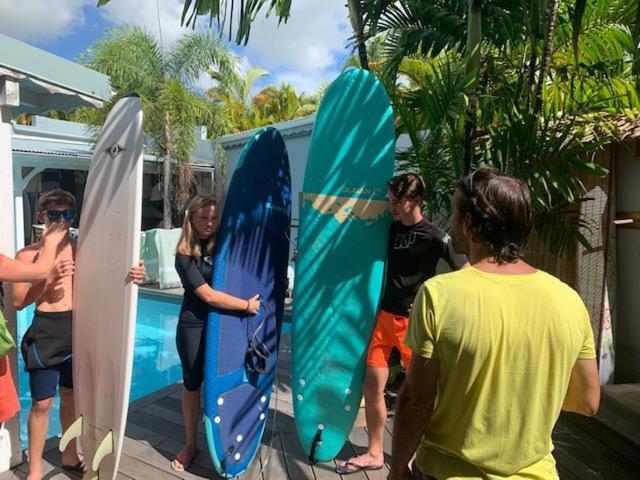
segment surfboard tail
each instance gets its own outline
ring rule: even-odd
[[[82,480],[99,480],[99,477],[98,472],[90,468],[85,472],[85,473],[82,478]]]
[[[100,464],[107,455],[115,453],[115,447],[113,435],[113,431],[110,431],[101,442],[96,451],[90,465],[87,463],[88,468],[82,480],[93,480],[99,478],[98,472]],[[64,433],[59,443],[59,449],[62,453],[68,446],[73,439],[81,437],[84,431],[84,418],[80,415]]]

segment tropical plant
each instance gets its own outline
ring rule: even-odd
[[[264,122],[256,119],[251,109],[251,93],[257,81],[263,77],[268,76],[269,72],[264,69],[252,67],[243,75],[238,75],[230,81],[220,77],[216,71],[209,72],[212,79],[217,81],[217,85],[211,88],[205,92],[205,98],[219,106],[223,112],[225,124],[225,133],[236,133],[263,126]]]
[[[385,71],[384,70],[387,66],[388,63],[387,52],[385,48],[385,37],[382,35],[378,35],[367,40],[366,47],[369,70],[381,80],[387,80],[388,78],[384,76]],[[357,68],[363,68],[360,56],[355,54],[348,57],[343,68],[345,70],[350,67]]]
[[[283,83],[278,87],[273,85],[263,88],[251,98],[251,91],[257,80],[269,73],[265,69],[251,68],[244,77],[238,77],[234,83],[220,84],[205,93],[205,97],[220,106],[225,118],[228,133],[235,133],[287,121],[316,112],[321,98],[320,94],[309,96],[304,93],[298,94],[291,84]]]
[[[434,58],[424,57],[406,58],[399,67],[399,73],[408,79],[409,86],[393,91],[392,99],[399,119],[398,126],[398,134],[407,134],[411,143],[411,148],[398,153],[396,163],[397,170],[416,170],[422,173],[426,186],[426,206],[430,216],[435,216],[448,210],[452,182],[463,175],[463,135],[468,103],[467,90],[476,77],[465,73],[464,57],[457,52],[442,53]]]
[[[577,240],[586,245],[586,239],[579,233],[584,221],[575,213],[586,192],[580,179],[584,174],[605,175],[606,171],[591,161],[592,154],[615,137],[615,132],[604,127],[611,113],[626,114],[640,109],[633,70],[635,51],[630,25],[635,10],[629,1],[600,0],[587,4],[582,12],[565,2],[551,1],[547,2],[510,2],[510,11],[530,20],[524,24],[524,36],[519,26],[484,31],[485,19],[477,19],[486,11],[496,19],[499,12],[487,8],[502,2],[486,2],[475,17],[467,11],[468,32],[481,25],[481,43],[477,42],[477,32],[463,49],[456,42],[434,54],[435,46],[401,62],[398,71],[410,79],[409,87],[399,86],[394,95],[395,110],[400,114],[399,133],[408,133],[413,147],[400,156],[400,166],[422,170],[430,188],[429,209],[433,212],[442,212],[451,193],[451,181],[477,164],[491,164],[524,180],[530,186],[536,209],[536,228],[556,254],[571,248]],[[480,63],[470,58],[479,53]],[[607,134],[585,134],[593,130]]]
[[[296,92],[294,87],[290,84],[283,82],[279,87],[273,86],[266,87],[256,94],[251,102],[253,107],[259,114],[260,118],[267,119],[271,123],[278,123],[292,120],[296,118],[308,115],[316,111],[319,103],[317,97],[309,96],[304,93],[300,94]]]
[[[123,94],[136,91],[142,99],[144,112],[144,131],[152,140],[151,147],[156,155],[163,160],[163,228],[170,228],[172,224],[172,205],[181,213],[189,198],[192,181],[189,157],[196,145],[195,129],[197,125],[207,124],[214,134],[224,133],[225,128],[219,106],[204,99],[189,88],[201,74],[215,68],[220,79],[234,79],[237,60],[225,47],[217,36],[208,32],[186,34],[165,51],[151,34],[136,26],[125,26],[111,29],[81,57],[81,61],[91,68],[108,75],[116,95],[99,110],[84,108],[75,112],[74,119],[93,125],[101,126],[115,103]],[[174,167],[176,171],[173,196],[171,190],[171,180]]]

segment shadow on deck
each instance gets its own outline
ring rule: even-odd
[[[591,419],[569,414],[562,414],[554,432],[555,454],[561,480],[612,479],[610,480],[640,479],[640,385],[614,385],[604,390],[601,408],[597,416]],[[125,479],[163,480],[188,479],[218,479],[207,452],[204,430],[199,430],[198,441],[201,452],[185,473],[174,472],[169,464],[182,446],[184,438],[181,410],[181,385],[174,385],[130,404],[125,440],[118,478]],[[302,450],[297,437],[293,416],[289,374],[290,344],[288,335],[282,338],[278,367],[277,395],[272,396],[272,409],[278,404],[274,423],[272,410],[260,453],[249,470],[242,476],[242,480],[341,480],[383,480],[387,478],[388,469],[375,472],[362,472],[342,477],[334,472],[335,463],[365,451],[367,443],[366,427],[359,426],[354,427],[347,443],[335,461],[311,465]],[[60,469],[60,455],[57,449],[58,438],[51,438],[46,444],[44,480],[76,479],[81,478]],[[11,472],[0,474],[0,480],[25,479],[27,466],[24,462]],[[394,418],[391,413],[385,432],[385,451],[388,462],[391,449],[391,433]]]

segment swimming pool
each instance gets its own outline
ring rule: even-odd
[[[182,378],[180,363],[175,344],[175,332],[182,298],[172,297],[144,292],[140,292],[138,304],[132,380],[130,401],[136,400],[178,381]],[[19,382],[19,391],[21,410],[21,438],[26,448],[27,432],[27,419],[31,403],[28,374],[24,370],[22,356],[18,354]],[[18,335],[19,341],[31,322],[33,315],[34,307],[30,306],[22,312],[18,312]],[[49,437],[59,434],[61,430],[59,419],[59,399],[56,395],[49,431]]]

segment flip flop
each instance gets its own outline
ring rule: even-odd
[[[352,457],[345,462],[342,466],[338,465],[335,468],[336,473],[343,475],[348,475],[364,471],[377,471],[382,469],[383,467],[382,465],[378,466],[363,466],[358,464],[353,461],[356,457]],[[355,467],[351,470],[349,470],[349,467]]]
[[[175,471],[180,472],[184,472],[189,466],[192,462],[195,457],[199,454],[199,450],[195,449],[190,455],[186,455],[181,458],[185,461],[178,459],[178,455],[171,463],[171,468]]]
[[[63,470],[74,472],[82,474],[86,473],[86,467],[83,461],[79,461],[77,464],[73,465],[66,465],[62,464],[61,466]]]

